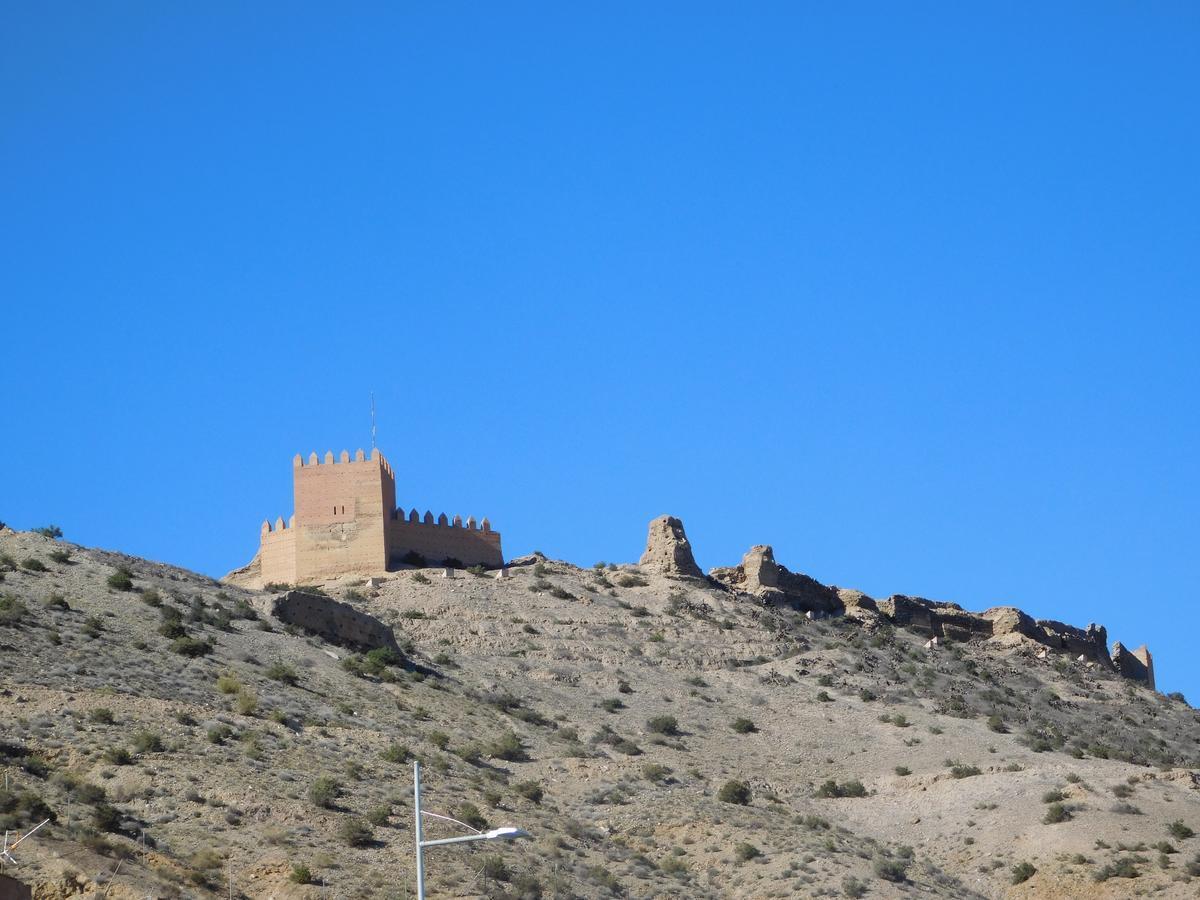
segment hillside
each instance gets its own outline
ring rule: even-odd
[[[0,808],[9,829],[52,815],[56,821],[18,848],[16,873],[44,897],[228,896],[230,870],[235,896],[264,897],[413,897],[411,758],[422,760],[425,807],[477,825],[519,825],[534,834],[530,841],[428,852],[430,897],[1043,897],[1196,896],[1200,879],[1200,722],[1182,698],[1167,698],[1068,641],[1047,651],[1045,622],[972,632],[984,618],[941,608],[938,644],[929,647],[929,605],[910,597],[877,602],[785,572],[772,580],[744,566],[690,578],[669,546],[640,564],[577,566],[536,557],[512,561],[507,574],[421,568],[315,586],[392,627],[403,656],[363,655],[271,617],[279,592],[248,590],[170,566],[0,529],[0,752],[9,780]],[[461,829],[434,821],[426,836],[447,836]]]

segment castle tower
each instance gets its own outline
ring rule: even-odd
[[[391,467],[377,449],[367,459],[359,449],[353,462],[345,450],[335,462],[332,452],[326,454],[322,463],[313,453],[306,464],[299,456],[294,458],[295,548],[295,583],[313,581],[348,573],[375,574],[385,570],[387,562],[386,523],[395,507],[395,483]]]

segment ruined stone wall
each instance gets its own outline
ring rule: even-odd
[[[392,629],[373,617],[346,604],[325,596],[294,589],[272,599],[268,612],[280,621],[320,635],[332,642],[367,650],[384,647],[399,651]]]
[[[1132,654],[1142,666],[1148,686],[1152,689],[1156,689],[1152,655],[1145,644],[1133,651]]]
[[[500,533],[492,530],[486,518],[478,526],[473,518],[468,518],[465,526],[458,515],[452,521],[443,514],[436,519],[427,511],[422,519],[414,508],[406,519],[400,510],[387,524],[388,559],[391,567],[400,564],[407,553],[414,552],[422,556],[431,564],[436,565],[448,558],[456,559],[466,566],[481,565],[495,568],[503,565]]]
[[[1113,643],[1111,654],[1112,663],[1119,673],[1125,677],[1144,682],[1151,688],[1155,688],[1152,656],[1145,644],[1133,651],[1128,651],[1120,641]]]
[[[929,637],[929,648],[943,642],[997,641],[1011,645],[1027,640],[1116,671],[1155,687],[1152,656],[1144,645],[1131,653],[1118,642],[1108,653],[1106,628],[1093,623],[1082,629],[1052,620],[1036,620],[1015,607],[994,607],[982,613],[969,612],[957,604],[898,594],[878,601],[859,591],[828,586],[776,563],[770,545],[754,545],[737,566],[710,569],[710,579],[736,593],[751,596],[764,605],[788,607],[808,613],[810,618],[829,613],[845,615],[872,630],[886,621]],[[662,570],[662,558],[684,544],[690,557],[681,521],[666,517],[652,522],[643,563]]]
[[[376,449],[368,460],[360,449],[352,462],[346,450],[336,462],[332,452],[326,453],[323,463],[312,453],[306,464],[298,454],[294,459],[295,535],[295,583],[311,582],[345,574],[373,574],[385,571],[387,562],[385,524],[394,506],[394,477],[390,466]]]
[[[1043,633],[1043,637],[1036,639],[1052,648],[1062,650],[1073,656],[1082,655],[1099,663],[1107,668],[1112,668],[1112,662],[1108,651],[1106,628],[1093,623],[1083,629],[1053,620],[1037,620],[1037,626]]]

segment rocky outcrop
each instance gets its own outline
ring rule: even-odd
[[[751,594],[768,604],[785,605],[798,610],[825,613],[841,613],[844,607],[836,588],[828,587],[805,575],[793,572],[775,562],[772,546],[756,545],[747,552],[738,566],[712,569],[709,576],[737,591]]]
[[[1133,651],[1128,650],[1118,641],[1113,644],[1110,658],[1114,667],[1122,676],[1146,683],[1151,689],[1155,689],[1155,683],[1152,657],[1147,647],[1143,645]]]
[[[353,607],[324,595],[300,590],[291,590],[281,595],[270,598],[267,612],[280,621],[319,635],[331,642],[365,650],[385,647],[400,653],[392,628]]]
[[[669,576],[703,578],[703,573],[696,563],[681,520],[671,516],[663,515],[650,522],[646,547],[639,564],[644,567]]]

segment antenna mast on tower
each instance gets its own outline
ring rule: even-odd
[[[375,409],[374,394],[372,390],[370,395],[371,403],[371,446],[373,452],[376,448],[376,418]]]

